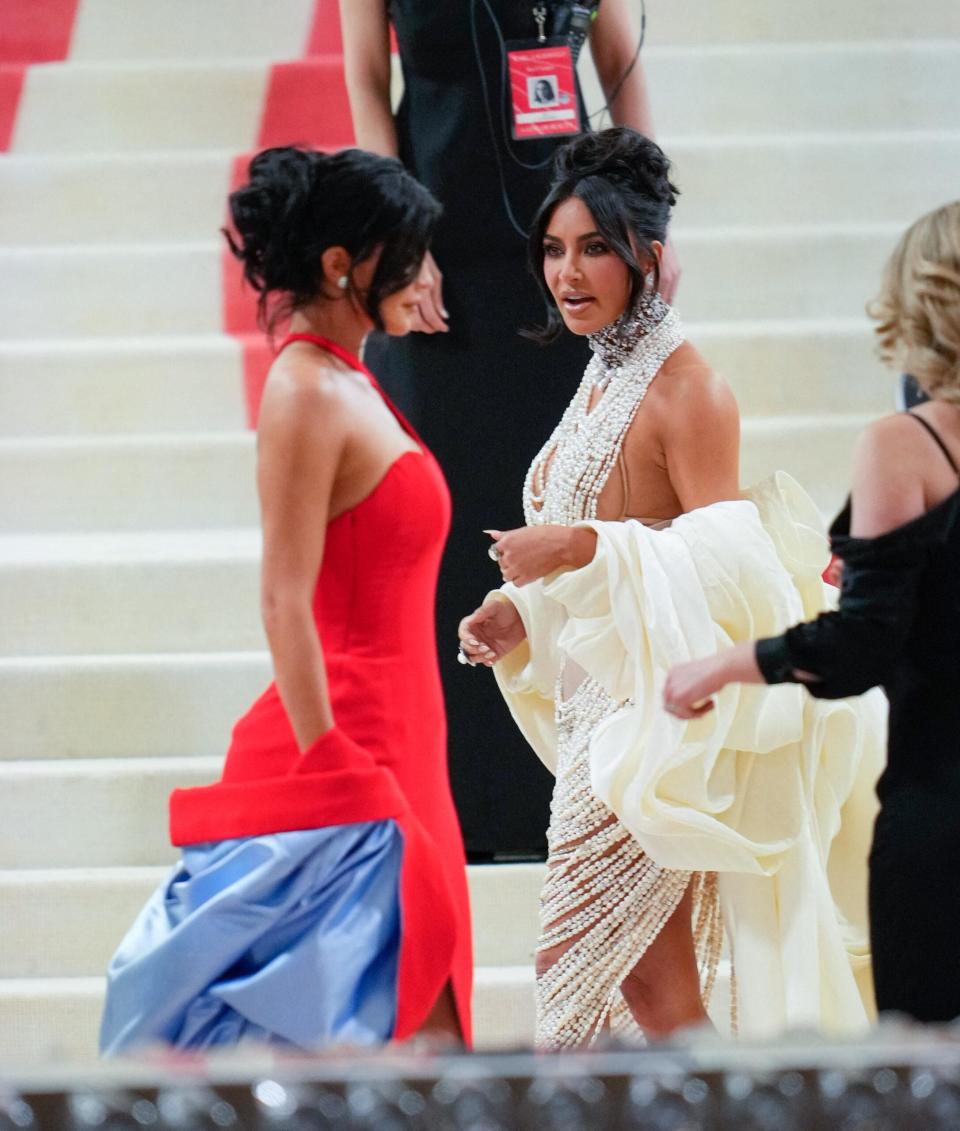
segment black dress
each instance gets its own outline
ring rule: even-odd
[[[794,667],[821,677],[807,688],[816,697],[843,698],[882,684],[889,700],[888,762],[876,788],[880,802],[870,859],[870,910],[872,953],[878,1009],[901,1011],[921,1021],[949,1021],[960,1014],[960,629],[960,490],[921,516],[874,539],[849,536],[849,502],[831,529],[833,549],[844,562],[840,609],[757,645],[757,660],[767,683],[794,681]],[[960,472],[938,436],[922,417],[914,416],[937,440],[955,472]]]
[[[403,68],[405,92],[397,117],[400,156],[409,170],[435,193],[445,209],[432,250],[444,277],[444,303],[450,315],[449,332],[372,342],[365,357],[443,466],[453,497],[453,525],[439,580],[437,622],[440,660],[447,707],[452,785],[469,855],[477,860],[496,854],[543,855],[552,779],[528,750],[487,671],[457,664],[457,625],[500,581],[483,528],[509,529],[522,525],[522,485],[528,466],[572,397],[588,358],[587,343],[568,334],[546,348],[519,337],[519,328],[543,325],[545,306],[526,264],[526,241],[510,222],[504,195],[520,228],[526,230],[549,187],[553,154],[562,141],[505,142],[501,113],[502,73],[497,31],[482,0],[392,0],[390,8]],[[535,36],[532,0],[489,0],[505,39]]]

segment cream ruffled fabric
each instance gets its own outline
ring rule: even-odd
[[[626,705],[597,729],[590,747],[592,786],[656,863],[669,868],[720,872],[721,903],[738,981],[739,1029],[743,1035],[762,1036],[801,1026],[837,1033],[862,1031],[873,1015],[867,934],[866,865],[876,807],[873,788],[884,758],[886,703],[879,690],[855,700],[817,701],[797,685],[727,687],[717,698],[715,710],[695,722],[678,721],[662,708],[662,688],[669,667],[739,641],[772,635],[827,608],[829,591],[820,578],[829,556],[820,518],[809,498],[790,476],[779,472],[736,501],[722,502],[679,516],[667,529],[651,530],[637,522],[587,522],[599,535],[592,563],[519,589],[507,583],[500,592],[518,607],[528,640],[495,666],[498,683],[522,732],[547,766],[555,770],[554,686],[564,657],[570,657]]]

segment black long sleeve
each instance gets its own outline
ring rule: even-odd
[[[843,561],[843,577],[839,608],[790,629],[778,637],[757,641],[756,660],[767,683],[800,682],[817,698],[843,698],[864,693],[872,687],[884,683],[900,657],[916,615],[918,586],[930,560],[931,544],[922,519],[870,540],[836,535],[832,546]],[[799,680],[794,674],[795,668],[819,677],[816,681]]]

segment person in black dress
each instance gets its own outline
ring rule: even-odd
[[[346,74],[357,142],[363,148],[399,158],[445,207],[433,246],[436,290],[421,306],[421,332],[403,341],[371,341],[364,358],[439,459],[453,495],[453,524],[439,580],[437,621],[448,721],[452,785],[470,859],[544,855],[552,778],[528,753],[492,680],[477,680],[458,664],[452,647],[463,608],[472,608],[483,594],[483,571],[489,543],[484,527],[522,525],[520,490],[527,466],[573,395],[589,356],[585,342],[569,336],[544,349],[517,331],[542,324],[546,308],[526,264],[526,231],[549,187],[553,153],[568,137],[515,141],[505,129],[501,40],[535,40],[538,28],[532,0],[340,0]],[[641,60],[631,68],[637,44],[627,0],[602,0],[590,33],[591,49],[614,121],[653,135]],[[395,118],[390,104],[390,25],[395,31],[404,78],[404,95]],[[662,291],[669,302],[679,273],[669,242],[662,266]],[[547,35],[556,28],[564,4],[545,2]],[[498,570],[490,562],[489,586],[499,584]],[[588,126],[581,97],[581,124]]]
[[[870,860],[870,906],[873,965],[878,1009],[905,1013],[921,1021],[940,1022],[960,1017],[960,693],[960,227],[960,201],[923,216],[906,233],[889,261],[881,294],[872,305],[883,359],[914,375],[929,399],[915,408],[877,421],[864,432],[856,450],[851,498],[831,528],[832,547],[843,563],[839,609],[792,628],[780,637],[742,644],[711,657],[678,666],[669,674],[664,693],[666,709],[686,720],[712,709],[712,696],[729,682],[802,682],[815,697],[843,698],[881,684],[889,698],[888,762],[876,788],[880,803]]]

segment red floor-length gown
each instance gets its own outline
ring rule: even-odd
[[[367,499],[329,523],[313,608],[325,660],[334,721],[351,742],[324,742],[301,754],[275,684],[271,685],[236,725],[221,781],[214,785],[175,791],[171,799],[171,835],[176,845],[378,819],[395,818],[404,836],[404,852],[400,888],[402,933],[398,975],[396,1037],[408,1037],[422,1024],[441,989],[450,981],[465,1039],[469,1042],[472,969],[469,904],[462,839],[450,792],[446,756],[446,725],[436,651],[434,612],[437,573],[450,519],[449,495],[439,466],[386,395],[383,400],[421,448],[400,455]],[[299,340],[316,344],[377,383],[358,359],[321,336],[293,333],[282,345]]]

